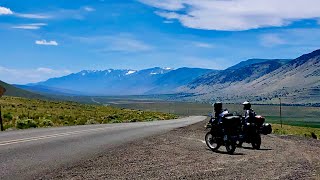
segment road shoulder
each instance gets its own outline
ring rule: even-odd
[[[196,124],[181,128],[176,129],[169,132],[131,142],[114,148],[89,160],[79,162],[41,175],[36,178],[45,179],[184,179],[216,179],[220,178],[225,179],[315,179],[320,178],[320,141],[308,139],[291,137],[282,137],[274,135],[264,136],[263,139],[262,150],[252,150],[247,143],[244,148],[238,148],[235,155],[230,155],[223,153],[225,151],[224,147],[220,147],[221,153],[216,153],[209,150],[203,142],[203,137],[206,132],[204,128],[205,122],[201,122]]]

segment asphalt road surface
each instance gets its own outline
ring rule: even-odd
[[[4,132],[0,133],[0,179],[33,179],[46,172],[50,172],[56,169],[64,169],[78,162],[84,162],[93,158],[100,154],[108,154],[110,149],[120,146],[125,146],[133,141],[150,136],[167,132],[173,129],[186,126],[192,124],[202,121],[207,117],[197,116],[176,120],[158,121],[137,123],[115,124],[94,125],[67,127],[56,128],[34,129]]]
[[[237,148],[234,155],[226,154],[225,147],[221,147],[219,152],[212,152],[203,141],[206,130],[204,127],[206,120],[192,125],[180,128],[174,129],[170,131],[130,142],[113,148],[109,148],[107,153],[102,153],[89,159],[79,161],[38,175],[36,179],[72,179],[76,180],[87,179],[128,179],[132,180],[149,179],[223,179],[255,180],[260,179],[307,180],[311,179],[320,180],[320,141],[318,140],[292,136],[280,136],[272,134],[262,137],[262,145],[260,150],[256,150],[252,149],[250,144],[244,143],[244,148]]]

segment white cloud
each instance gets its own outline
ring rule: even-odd
[[[9,83],[16,84],[21,84],[34,83],[47,80],[47,79],[55,77],[59,77],[67,75],[71,73],[71,71],[67,70],[56,70],[42,67],[34,69],[18,69],[8,68],[0,66],[0,77],[2,77],[2,81]]]
[[[286,44],[286,41],[279,36],[281,35],[275,34],[264,34],[263,36],[262,34],[260,41],[261,41],[261,45],[267,47],[272,47],[274,46]]]
[[[208,43],[200,42],[194,42],[194,44],[193,42],[194,46],[201,48],[208,48],[209,49],[214,48],[214,45]]]
[[[307,19],[316,19],[320,17],[320,0],[237,0],[158,0],[139,0],[143,3],[159,9],[155,13],[169,20],[176,19],[180,21],[182,25],[190,28],[210,30],[220,30],[233,31],[246,30],[267,27],[277,27],[286,26],[295,21]]]
[[[162,9],[171,10],[178,10],[184,8],[184,6],[181,1],[177,0],[138,0],[141,2],[152,6],[155,7]]]
[[[42,14],[30,14],[18,13],[14,12],[10,9],[5,7],[0,6],[0,15],[13,15],[19,17],[25,18],[36,19],[46,19],[51,18],[50,16]]]
[[[58,43],[57,42],[53,40],[49,41],[45,40],[37,40],[36,39],[35,44],[42,45],[54,46],[58,46]]]
[[[91,7],[87,7],[89,6],[85,7],[84,6],[84,10],[88,12],[92,12],[96,10],[95,9]]]
[[[149,45],[142,41],[137,39],[133,36],[129,34],[119,34],[115,35],[107,36],[85,37],[76,37],[72,39],[83,41],[82,42],[88,43],[90,45],[97,47],[97,51],[105,53],[108,52],[116,52],[131,53],[147,51],[151,50],[154,48],[150,45]]]
[[[133,38],[129,37],[121,36],[117,36],[119,37],[109,37],[110,43],[109,47],[105,48],[106,51],[125,52],[134,52],[147,51],[151,49],[151,46],[148,45],[143,42]]]
[[[10,15],[14,13],[8,8],[0,6],[0,15]]]
[[[227,59],[215,58],[211,58],[213,59],[208,58],[194,57],[190,56],[183,58],[183,66],[192,67],[202,68],[215,69],[224,69],[231,66],[231,63],[227,61],[225,60]]]
[[[34,30],[39,29],[44,26],[48,26],[47,25],[46,23],[33,23],[29,24],[25,24],[13,26],[12,28],[19,29],[23,29]]]
[[[33,19],[47,19],[52,18],[51,16],[42,14],[27,14],[19,13],[15,13],[16,16],[19,17]]]

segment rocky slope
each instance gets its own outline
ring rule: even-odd
[[[272,102],[278,99],[278,97],[282,97],[286,103],[316,103],[320,102],[320,49],[311,53],[303,55],[291,61],[285,63],[277,61],[268,61],[243,67],[238,69],[228,69],[222,72],[208,76],[201,77],[182,89],[185,92],[194,93],[194,98],[201,100],[210,99],[212,100],[219,99],[227,101],[241,101],[245,99],[256,101]]]

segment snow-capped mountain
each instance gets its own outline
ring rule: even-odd
[[[99,70],[85,70],[62,77],[54,78],[34,84],[29,84],[24,88],[33,89],[37,92],[44,87],[47,89],[60,89],[67,90],[71,92],[79,92],[75,94],[98,95],[137,95],[155,92],[161,92],[154,89],[162,88],[161,93],[173,92],[175,88],[181,86],[181,81],[183,84],[188,83],[207,72],[211,72],[213,70],[203,69],[197,69],[197,73],[193,73],[195,72],[193,68],[183,68],[175,70],[171,68],[164,68],[157,67],[143,70],[124,69],[120,70],[115,69]],[[163,85],[170,84],[168,91],[163,90]],[[172,79],[177,79],[177,83],[173,83]],[[166,78],[166,75],[171,78]],[[175,73],[169,73],[171,72],[177,72]],[[42,88],[38,88],[40,85]]]

